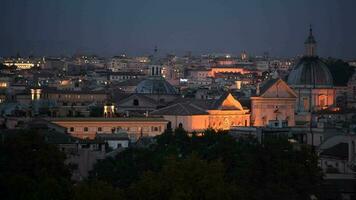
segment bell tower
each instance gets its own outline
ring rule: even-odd
[[[316,56],[316,51],[317,43],[313,35],[313,32],[311,24],[309,30],[309,35],[304,44],[305,44],[305,53],[306,55],[304,56],[312,57]]]
[[[158,49],[156,45],[154,49],[154,54],[153,54],[149,68],[149,72],[150,76],[161,76],[162,72],[162,66],[159,60],[158,55]]]

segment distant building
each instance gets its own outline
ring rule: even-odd
[[[44,89],[37,89],[32,91],[34,92],[32,95],[34,100],[38,100],[38,98],[42,100],[46,100],[54,103],[55,107],[49,110],[50,114],[49,116],[56,117],[62,116],[63,117],[71,117],[80,116],[82,117],[90,115],[89,106],[103,106],[109,98],[108,94],[104,90],[99,91],[95,91],[83,90],[79,91],[71,90],[60,90],[48,88]]]
[[[229,93],[226,93],[216,100],[181,99],[182,101],[152,112],[149,114],[155,116],[162,116],[169,121],[169,125],[174,129],[179,127],[183,128],[189,132],[198,131],[202,131],[208,128],[212,128],[216,130],[222,129],[223,130],[229,130],[233,126],[250,126],[250,114],[248,109],[242,106],[238,100]]]
[[[34,67],[39,67],[41,66],[43,62],[40,60],[34,60],[19,58],[17,59],[9,59],[4,61],[3,64],[6,66],[15,66],[19,69],[30,69]]]
[[[114,82],[121,82],[126,80],[133,79],[141,78],[145,76],[143,73],[137,72],[112,72],[108,74],[109,78],[109,81]]]
[[[85,139],[93,139],[99,134],[111,134],[121,130],[126,131],[131,141],[135,141],[139,138],[145,136],[151,137],[162,134],[165,130],[167,126],[168,121],[162,118],[148,118],[144,117],[138,118],[125,118],[121,117],[119,118],[49,118],[48,121],[58,125],[66,128],[68,133],[74,137]]]

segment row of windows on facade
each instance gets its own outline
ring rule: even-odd
[[[69,132],[74,132],[75,130],[79,131],[83,130],[85,132],[89,132],[89,127],[83,127],[85,128],[78,127],[74,128],[76,127],[70,127],[69,130]],[[161,126],[151,126],[151,131],[155,132],[162,131]],[[120,127],[116,128],[114,127],[110,129],[112,130],[110,131],[115,132],[115,130],[120,130],[120,129],[128,131],[130,131],[130,127],[122,128]],[[103,132],[103,127],[97,127],[96,130],[98,132]],[[143,130],[142,127],[139,127],[139,130]]]
[[[130,79],[134,79],[138,77],[135,76],[111,76],[112,81],[113,80],[116,79],[123,80]]]
[[[83,103],[70,103],[72,104],[65,102],[63,102],[62,105],[65,106],[85,106],[85,103],[81,102]]]
[[[242,121],[235,123],[236,122],[231,122],[230,125],[233,126],[237,125],[238,126],[243,126],[241,125],[247,126],[248,124],[248,120],[245,120],[243,123]],[[215,126],[221,127],[223,123],[224,122],[215,123],[214,121],[212,124],[213,127],[217,127]]]
[[[257,104],[259,105],[254,105],[254,108],[262,108],[273,109],[277,109],[279,108],[284,109],[289,108],[293,108],[296,106],[292,105],[269,105]]]
[[[74,95],[66,95],[68,94],[64,95],[64,97],[65,98],[70,98],[74,97],[75,98],[80,99],[81,97],[82,96],[85,98],[88,98],[88,95],[76,95],[72,94]],[[58,97],[59,100],[62,96],[63,97],[61,94],[58,94],[57,98]],[[90,99],[94,99],[94,96],[92,95],[90,95]],[[47,93],[46,95],[47,99],[49,96]]]

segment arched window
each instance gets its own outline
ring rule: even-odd
[[[139,106],[139,100],[138,99],[134,99],[133,102],[134,107],[135,106]]]
[[[167,124],[167,129],[170,130],[172,129],[172,123],[169,121]]]
[[[327,104],[327,98],[326,100],[327,96],[325,95],[320,95],[319,98],[319,106],[322,107],[326,106]]]
[[[180,128],[184,128],[183,127],[182,123],[179,123],[178,127]]]

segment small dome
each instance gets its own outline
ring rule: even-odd
[[[162,77],[160,76],[152,76],[145,79],[138,84],[135,90],[136,93],[143,94],[152,94],[171,95],[177,95],[178,93],[175,88]]]
[[[333,78],[327,66],[322,60],[317,57],[302,57],[297,64],[290,73],[288,79],[288,84],[295,88],[295,87],[322,88],[328,88],[333,87]]]

